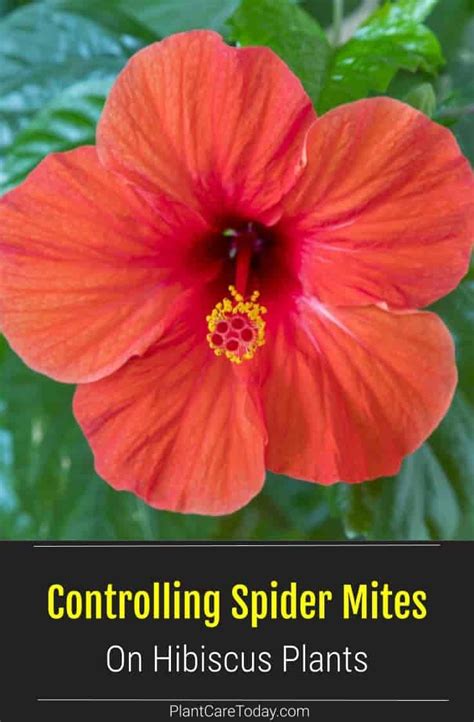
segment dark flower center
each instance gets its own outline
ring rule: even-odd
[[[227,241],[227,251],[228,257],[235,265],[235,286],[240,293],[245,296],[249,282],[249,275],[258,274],[263,262],[264,252],[269,249],[273,241],[271,233],[263,226],[254,222],[248,222],[243,224],[238,224],[234,227],[230,227],[223,231],[223,236]]]
[[[278,226],[266,227],[259,222],[226,218],[221,223],[222,230],[209,237],[206,244],[208,259],[218,263],[221,269],[220,277],[216,284],[216,289],[222,286],[230,293],[223,297],[220,290],[217,296],[218,301],[207,316],[207,339],[210,347],[217,356],[223,356],[237,364],[253,358],[258,348],[265,343],[267,306],[260,304],[260,295],[263,302],[269,301],[271,305],[269,322],[272,327],[287,310],[295,289],[292,271],[293,266],[286,236]]]

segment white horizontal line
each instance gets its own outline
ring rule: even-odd
[[[281,544],[242,544],[238,543],[226,544],[133,544],[35,544],[33,548],[104,548],[108,549],[121,548],[206,548],[210,549],[217,548],[291,548],[332,547],[353,548],[396,547],[420,547],[425,548],[440,547],[441,543],[359,543],[348,542],[344,543],[331,543],[323,544],[311,543],[303,544],[299,543]]]
[[[339,698],[292,699],[265,699],[261,698],[255,699],[251,698],[245,699],[177,699],[155,698],[38,698],[37,702],[155,702],[178,703],[200,702],[201,703],[230,702],[234,703],[249,702],[270,702],[274,703],[279,702],[307,703],[328,702],[381,702],[388,703],[393,702],[416,703],[443,703],[450,702],[450,699],[426,699],[376,698],[372,699],[358,698],[349,699]]]

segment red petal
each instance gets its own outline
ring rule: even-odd
[[[200,231],[198,220],[185,210],[167,209],[162,203],[159,215],[128,186],[102,167],[93,148],[81,148],[71,152],[48,156],[20,187],[3,197],[0,202],[0,325],[16,352],[33,368],[60,380],[73,382],[94,380],[117,369],[132,355],[142,353],[160,335],[167,314],[174,313],[176,290],[169,281],[167,267],[176,265],[176,255],[185,227],[186,241]]]
[[[301,314],[293,327],[281,328],[273,343],[267,347],[269,374],[264,389],[264,405],[269,438],[267,467],[273,471],[325,484],[337,481],[358,482],[397,472],[404,456],[414,451],[431,433],[448,409],[457,382],[452,339],[442,321],[434,314],[422,312],[391,313],[374,307],[330,308],[309,300],[301,303]]]
[[[94,452],[97,472],[117,489],[132,491],[154,507],[184,512],[216,515],[232,512],[247,503],[261,488],[265,475],[263,450],[265,437],[258,403],[245,379],[226,359],[217,359],[203,342],[182,325],[164,338],[153,351],[140,359],[132,360],[115,374],[93,384],[79,386],[74,401],[75,414]]]
[[[452,290],[466,272],[474,233],[474,190],[473,175],[452,134],[409,106],[389,98],[375,98],[339,107],[320,118],[314,125],[308,137],[308,167],[286,202],[288,218],[284,221],[289,238],[303,250],[301,275],[308,292],[329,304],[346,305],[385,302],[393,308],[417,308],[430,303]]]
[[[101,159],[111,168],[118,171],[139,185],[153,191],[159,190],[211,215],[236,214],[250,220],[263,220],[267,211],[278,203],[295,181],[304,164],[304,144],[306,133],[316,116],[299,80],[273,52],[265,48],[231,48],[218,35],[210,31],[193,31],[172,36],[137,53],[129,62],[111,91],[98,128],[98,146]]]

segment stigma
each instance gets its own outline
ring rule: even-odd
[[[258,303],[259,292],[255,290],[247,300],[233,285],[229,286],[230,298],[226,297],[216,304],[210,315],[206,317],[208,329],[207,339],[210,347],[217,356],[225,356],[229,361],[238,364],[253,358],[258,348],[265,344],[265,322],[263,318],[268,309]]]

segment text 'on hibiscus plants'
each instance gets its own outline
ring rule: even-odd
[[[409,106],[387,98],[370,98],[337,108],[318,118],[301,84],[280,59],[267,48],[230,48],[214,32],[196,31],[170,37],[139,52],[129,62],[112,89],[98,127],[97,145],[48,156],[20,186],[0,200],[0,327],[14,350],[34,369],[62,382],[78,383],[73,410],[93,450],[98,473],[115,488],[131,490],[157,508],[209,514],[229,513],[247,503],[261,489],[267,470],[322,484],[356,482],[397,473],[403,457],[415,450],[435,428],[449,407],[456,383],[453,341],[438,316],[418,310],[453,290],[467,270],[473,235],[473,175],[452,134]]]

